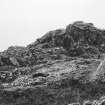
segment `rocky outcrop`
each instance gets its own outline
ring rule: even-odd
[[[98,57],[100,56],[100,53],[104,53],[105,51],[105,31],[97,28],[91,23],[85,23],[81,21],[77,21],[72,24],[70,24],[65,28],[67,29],[59,29],[52,31],[51,31],[47,33],[42,37],[38,39],[33,43],[29,45],[26,47],[12,46],[8,48],[8,49],[1,53],[1,65],[8,65],[21,66],[25,66],[34,65],[41,62],[40,61],[40,60],[45,62],[45,59],[43,58],[50,58],[50,54],[46,51],[56,48],[61,48],[64,50],[60,52],[64,54],[64,55],[73,57],[74,56],[90,57],[91,54],[91,57]],[[95,56],[94,56],[94,52],[92,55],[91,51],[96,52]],[[53,50],[52,52],[51,50],[52,55],[54,54]],[[88,54],[87,52],[88,49]],[[14,61],[16,62],[13,62]]]
[[[0,53],[0,105],[70,105],[78,105],[98,105],[102,105],[105,103],[99,98],[105,95],[105,91],[104,86],[105,88],[104,69],[104,61],[102,62],[104,57],[105,49],[105,30],[99,29],[95,27],[92,23],[85,23],[81,21],[78,21],[68,25],[65,29],[59,29],[51,31],[47,33],[42,37],[38,39],[33,43],[25,47],[15,46],[10,47],[6,50]]]

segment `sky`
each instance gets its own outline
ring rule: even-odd
[[[2,51],[6,49],[10,46],[16,46],[14,45],[21,46],[25,46],[33,42],[38,38],[39,38],[49,31],[61,28],[64,28],[69,24],[75,21],[79,21],[90,22],[94,23],[97,27],[105,29],[105,12],[104,14],[105,6],[105,0],[0,0],[0,51]]]

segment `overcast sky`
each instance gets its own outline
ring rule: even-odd
[[[68,24],[78,20],[82,20],[86,22],[91,22],[95,24],[97,26],[101,28],[105,28],[105,0],[0,0],[0,51],[2,51],[12,45],[19,45],[23,46],[33,42],[38,38],[45,34],[46,32],[59,28],[65,28],[66,24],[67,26]]]

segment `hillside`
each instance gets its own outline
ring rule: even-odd
[[[71,104],[90,105],[94,104],[95,105],[105,105],[104,99],[105,93],[104,85],[105,87],[105,72],[104,68],[105,62],[105,30],[97,28],[91,23],[85,23],[81,21],[77,21],[71,24],[70,24],[64,29],[59,29],[51,31],[47,33],[42,37],[38,39],[34,42],[25,47],[17,46],[11,46],[6,50],[0,53],[0,105],[67,105]]]

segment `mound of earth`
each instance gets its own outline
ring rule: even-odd
[[[0,53],[0,105],[62,105],[77,104],[84,105],[82,104],[104,105],[105,101],[104,99],[105,93],[105,69],[104,71],[105,61],[104,57],[105,55],[105,30],[99,29],[95,27],[92,23],[85,23],[81,21],[78,21],[68,25],[65,29],[59,29],[51,31],[47,33],[42,37],[38,39],[34,42],[25,47],[17,46],[11,46],[6,50]]]

